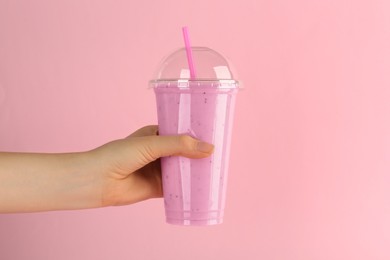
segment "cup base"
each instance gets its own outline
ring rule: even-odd
[[[169,224],[184,226],[208,226],[220,224],[224,221],[223,220],[222,218],[218,219],[210,219],[198,220],[180,219],[171,219],[167,218],[166,221]]]
[[[186,210],[182,211],[166,211],[166,222],[170,224],[176,225],[187,226],[207,226],[219,224],[223,223],[223,215],[224,211],[221,209],[217,210],[195,211],[190,211]]]

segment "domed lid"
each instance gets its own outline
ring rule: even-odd
[[[149,82],[152,84],[163,82],[191,81],[218,81],[233,84],[237,87],[238,83],[234,78],[232,68],[227,59],[217,52],[216,51],[206,47],[192,47],[192,57],[196,74],[195,78],[191,78],[188,62],[186,50],[185,48],[178,49],[170,55],[165,58],[160,64],[154,76],[154,79]]]

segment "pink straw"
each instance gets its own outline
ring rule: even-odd
[[[192,51],[189,38],[188,30],[186,26],[182,28],[183,35],[186,51],[187,57],[190,73],[190,79],[194,79],[196,78],[196,74],[193,60],[192,55]]]

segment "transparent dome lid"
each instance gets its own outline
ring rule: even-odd
[[[179,49],[163,59],[154,75],[154,79],[149,82],[153,85],[162,82],[195,81],[193,82],[202,81],[217,81],[232,84],[238,86],[238,82],[234,78],[235,75],[231,65],[228,60],[216,51],[206,47],[192,47],[192,55],[195,71],[195,78],[191,78],[186,49],[184,48]]]

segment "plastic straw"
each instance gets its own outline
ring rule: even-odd
[[[192,55],[192,51],[189,36],[188,29],[186,26],[182,28],[183,35],[185,46],[187,57],[190,73],[190,79],[195,79],[196,77],[196,73],[195,69]]]

